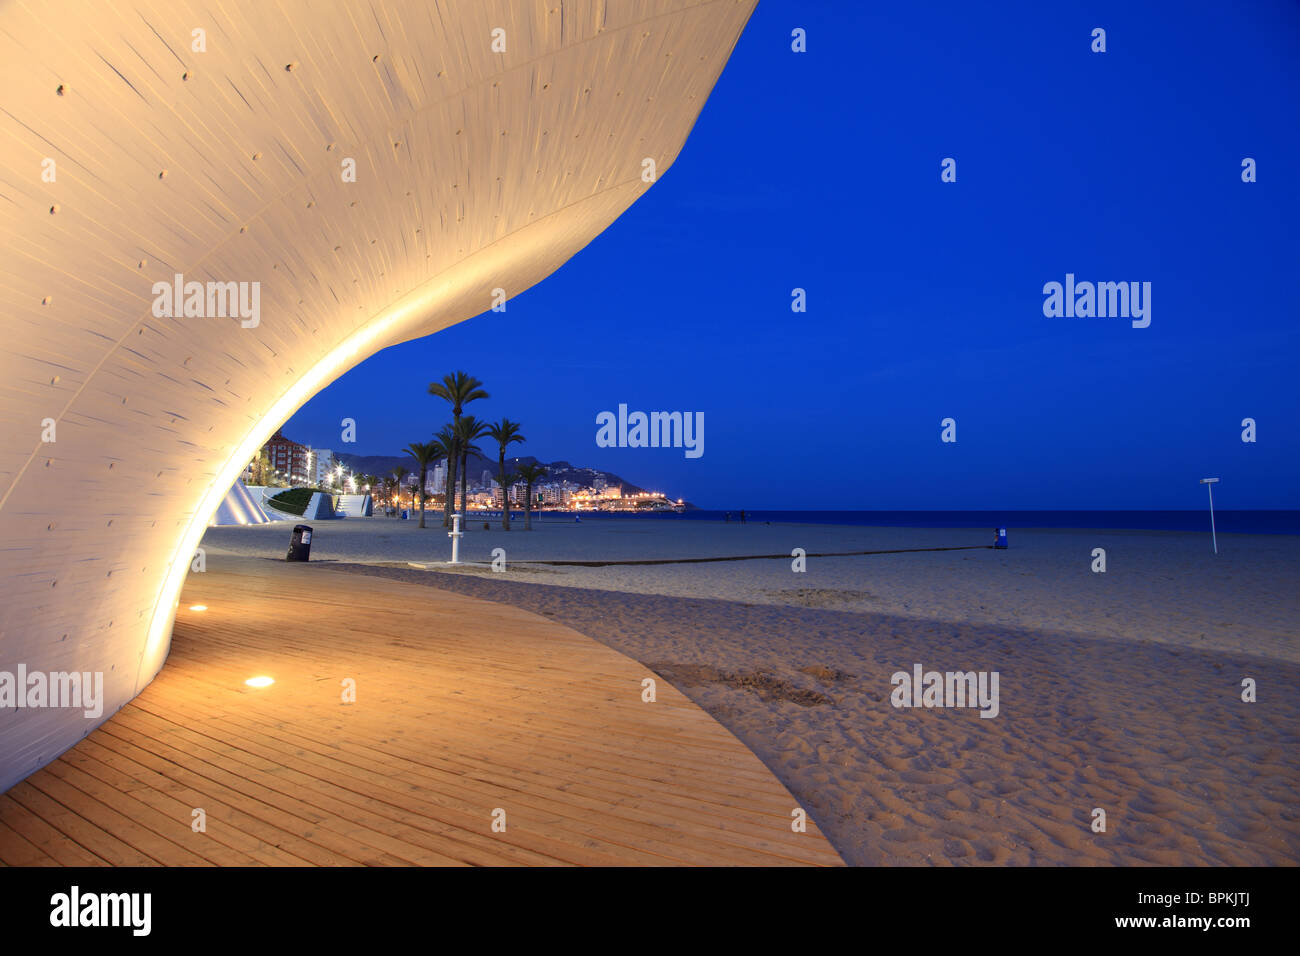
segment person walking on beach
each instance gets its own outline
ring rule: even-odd
[[[746,513],[743,509],[739,511],[740,523],[746,523]]]

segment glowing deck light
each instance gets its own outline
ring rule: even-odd
[[[199,612],[205,611],[208,609],[206,605],[198,604],[189,607],[189,610]]]
[[[258,688],[268,687],[275,683],[274,679],[268,676],[256,676],[245,681],[246,685],[251,687]]]

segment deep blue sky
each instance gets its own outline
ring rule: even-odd
[[[285,427],[294,439],[362,454],[394,454],[446,420],[445,404],[425,394],[428,382],[461,367],[483,379],[493,397],[472,407],[475,415],[522,420],[529,454],[601,467],[704,507],[917,509],[1203,508],[1202,476],[1222,476],[1215,503],[1222,508],[1300,508],[1300,329],[1300,6],[1294,3],[898,4],[762,0],[678,161],[632,209],[553,276],[507,305],[442,333],[379,353],[314,398]],[[679,449],[597,449],[595,415],[622,402],[634,409],[704,411],[705,456],[687,461]],[[1080,280],[1152,282],[1152,326],[1141,330],[1118,318],[1044,318],[1042,285],[1070,272]],[[546,333],[502,358],[483,331],[505,325],[521,334]],[[347,414],[360,423],[357,445],[340,446],[337,422]],[[940,419],[956,418],[958,443],[940,443]],[[807,29],[808,53],[790,52],[791,28]],[[808,314],[790,312],[793,287],[808,290]],[[940,183],[942,158],[957,159],[957,183]],[[1240,421],[1257,419],[1259,442],[1242,443]],[[1090,52],[1092,28],[1107,29],[1107,53]],[[1257,160],[1258,183],[1242,183],[1240,162]]]

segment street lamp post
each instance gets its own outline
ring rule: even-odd
[[[1213,546],[1214,552],[1217,556],[1217,534],[1215,528],[1212,485],[1219,482],[1220,478],[1203,478],[1199,482],[1207,486],[1207,490],[1209,494],[1209,499]]]
[[[448,532],[448,536],[452,539],[452,552],[451,563],[455,564],[459,563],[459,540],[463,533],[460,526],[462,515],[458,513],[452,514],[453,526],[453,530]]]

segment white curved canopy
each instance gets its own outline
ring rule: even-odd
[[[57,756],[142,690],[165,661],[179,588],[209,518],[256,449],[312,394],[375,351],[446,327],[490,308],[494,288],[513,296],[541,280],[596,236],[647,189],[645,159],[662,175],[679,151],[757,0],[373,0],[369,2],[133,0],[53,3],[0,5],[0,234],[5,252],[0,262],[0,423],[0,671],[103,671],[106,705],[99,719],[57,708],[0,711],[0,790]],[[159,316],[155,283],[172,284],[178,273],[184,282],[227,283],[257,296],[258,316]]]

